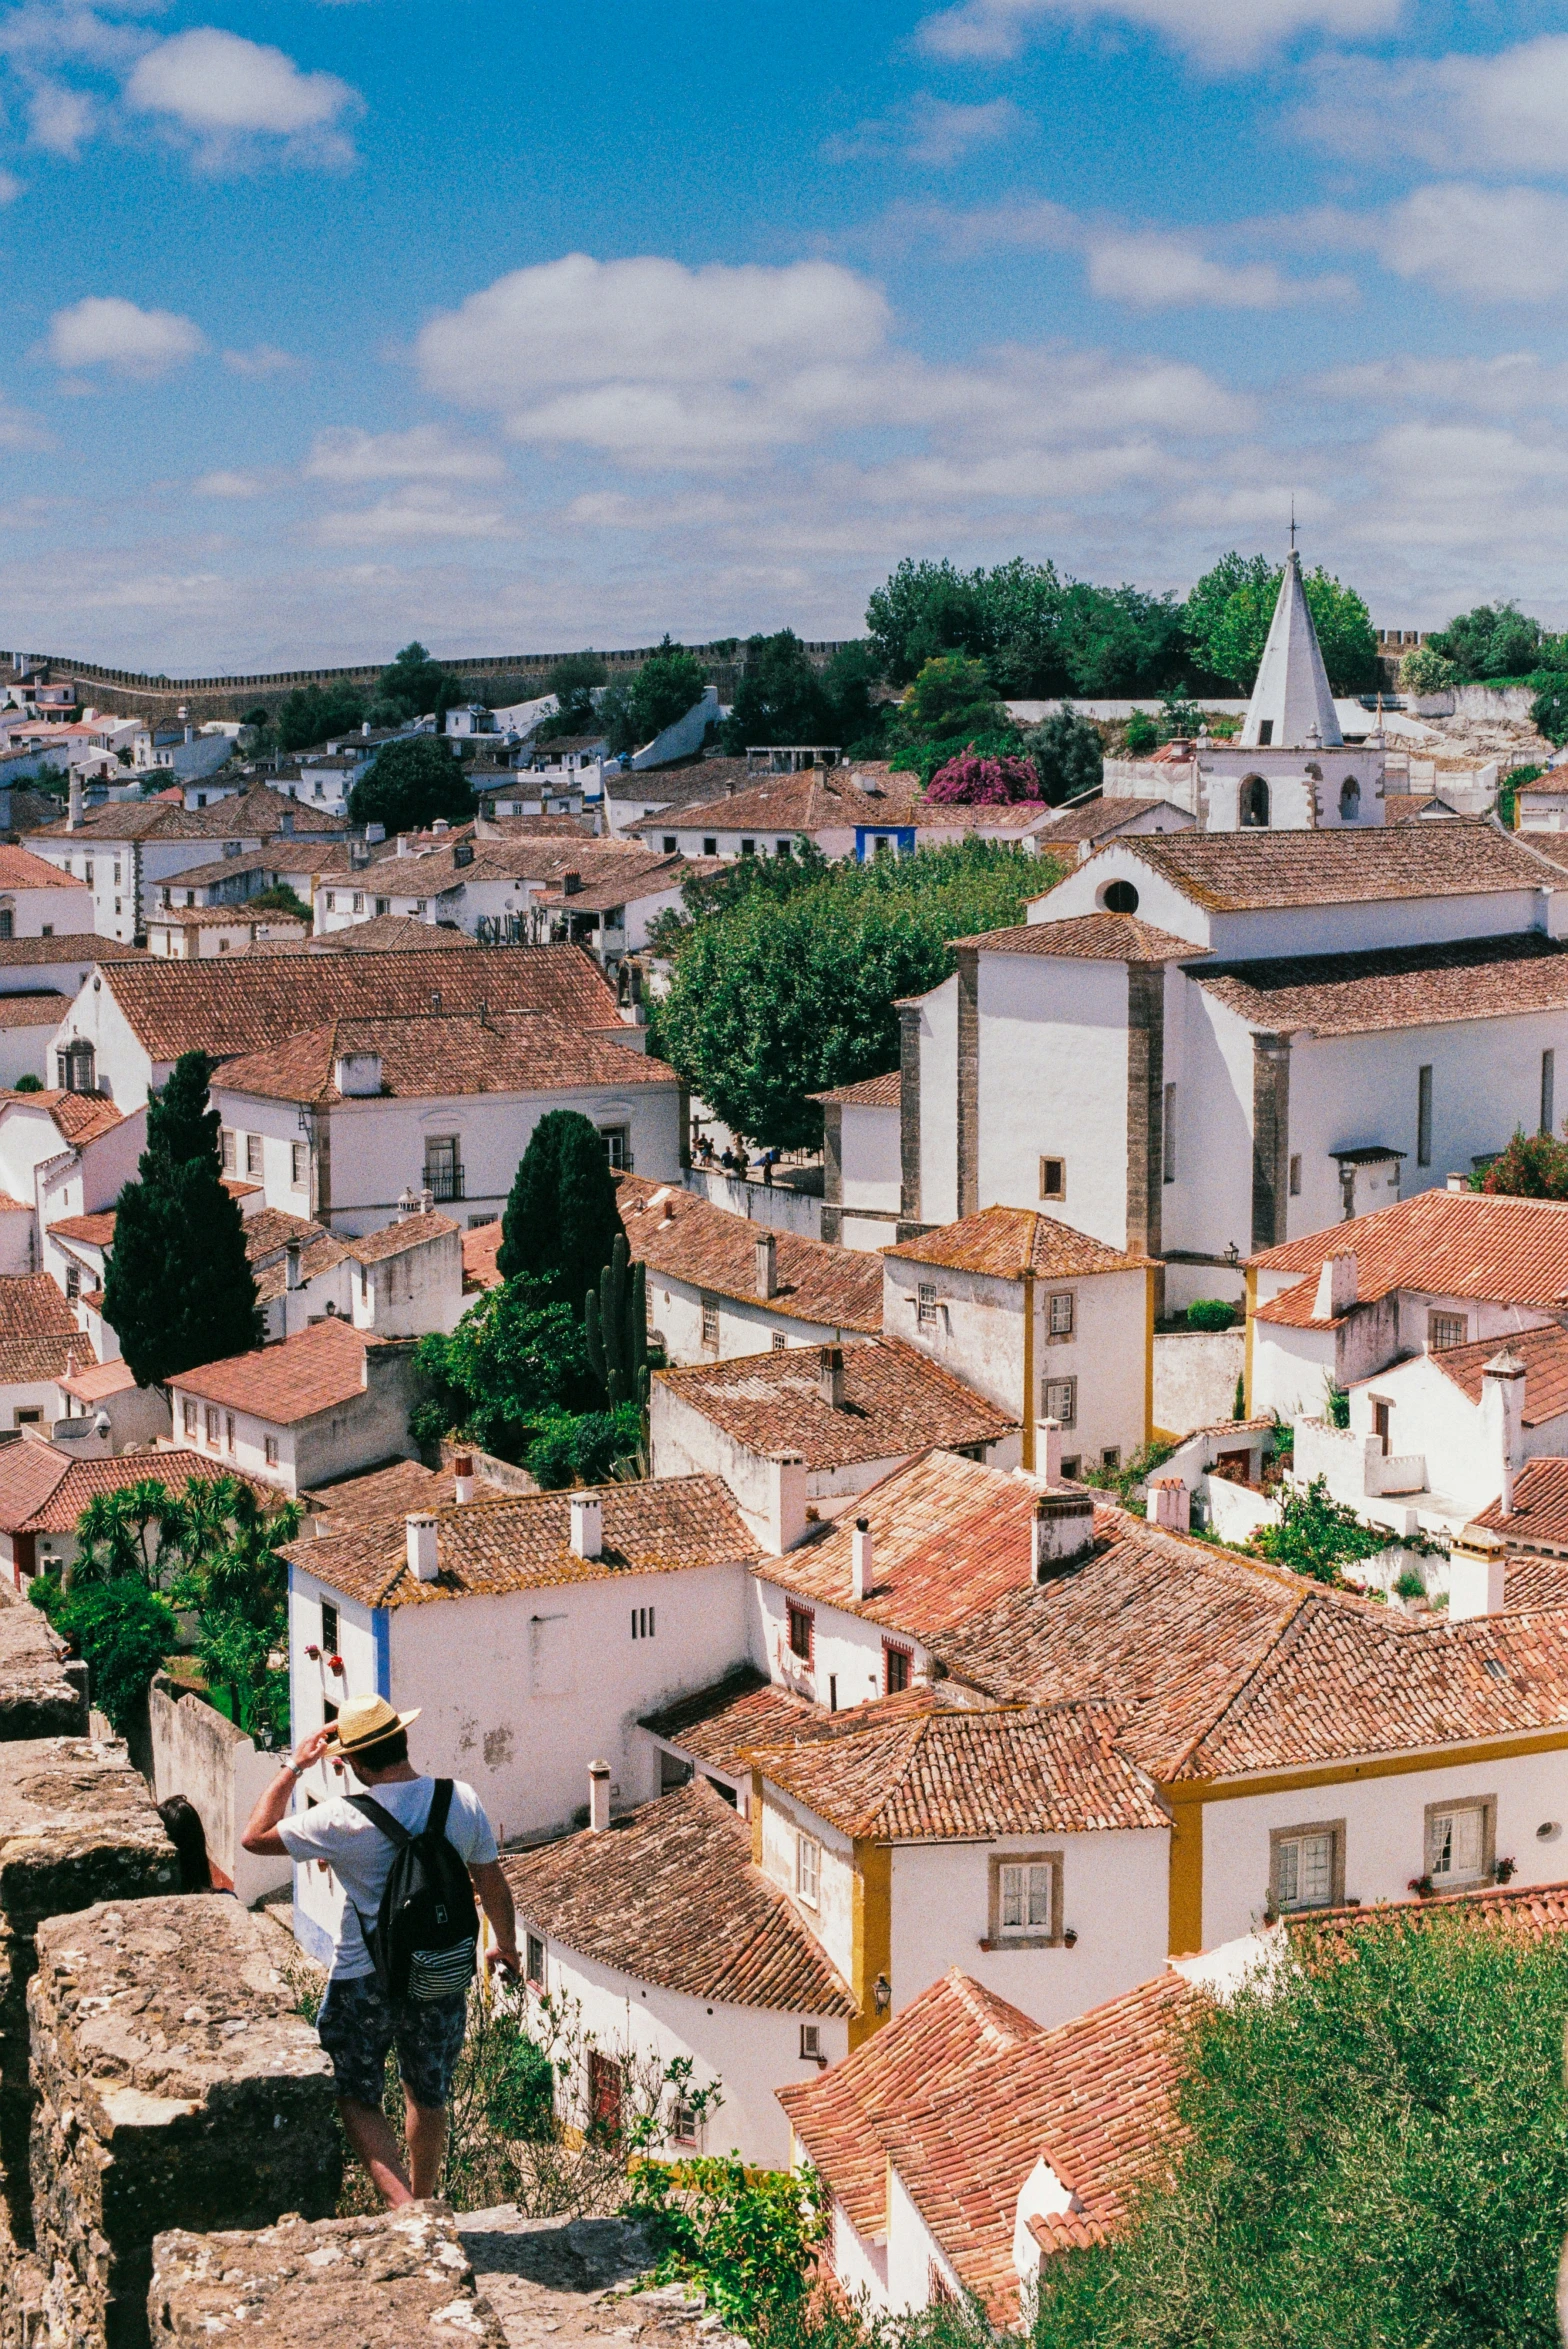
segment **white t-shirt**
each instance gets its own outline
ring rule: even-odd
[[[397,1847],[377,1825],[352,1808],[343,1795],[282,1820],[276,1830],[290,1857],[300,1861],[327,1860],[343,1889],[345,1901],[329,1980],[371,1978],[375,1969],[360,1926],[360,1916],[374,1924]],[[488,1818],[471,1786],[456,1780],[444,1833],[465,1863],[480,1865],[497,1860],[498,1850]],[[421,1832],[427,1821],[436,1786],[433,1777],[422,1776],[361,1789],[412,1833]]]

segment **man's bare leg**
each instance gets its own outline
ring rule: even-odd
[[[378,2192],[389,2207],[396,2207],[416,2197],[401,2158],[395,2137],[383,2110],[343,2097],[338,2104],[344,2130],[354,2151],[369,2174]],[[444,2132],[444,2113],[439,2116]],[[410,2106],[411,2115],[418,2109]]]

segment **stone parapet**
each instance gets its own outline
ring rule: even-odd
[[[27,1604],[0,1605],[0,1741],[8,1742],[58,1736],[86,1736],[88,1729],[86,1665],[65,1661],[65,1645],[40,1612]]]
[[[473,2271],[445,2205],[425,2201],[374,2216],[310,2224],[293,2215],[258,2233],[225,2232],[203,2235],[180,2230],[160,2235],[154,2246],[147,2329],[153,2344],[204,2343],[232,2330],[252,2349],[408,2349],[415,2343],[434,2349],[505,2349],[505,2336],[484,2299],[477,2296]]]
[[[129,1765],[123,1744],[62,1737],[9,1742],[0,1771],[0,2203],[8,2209],[10,2230],[23,2245],[31,2239],[28,2191],[29,2061],[26,1991],[36,1963],[35,1937],[42,1921],[108,1899],[134,1900],[169,1893],[179,1882],[178,1862],[143,1779]]]
[[[319,2217],[334,2209],[341,2179],[331,2067],[277,1964],[276,1926],[221,1895],[105,1901],[38,1926],[36,1972],[28,1992],[35,2105],[31,2147],[35,2248],[46,2275],[50,2320],[72,2349],[139,2349],[146,2340],[154,2239],[175,2224],[199,2230],[270,2227],[285,2210]]]

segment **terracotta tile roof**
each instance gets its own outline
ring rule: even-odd
[[[1384,791],[1384,820],[1387,825],[1399,824],[1426,817],[1431,810],[1445,816],[1454,816],[1460,812],[1433,792],[1401,793]]]
[[[1174,2093],[1183,2063],[1185,2034],[1208,2001],[1180,1975],[1171,1971],[1051,2032],[955,1969],[925,1990],[842,2062],[816,2078],[777,2092],[796,2135],[860,2235],[885,2240],[889,2165],[893,2168],[964,2286],[980,2298],[997,2324],[1016,2325],[1020,2312],[1013,2240],[1018,2195],[1042,2157],[1073,2198],[1072,2208],[1037,2237],[1044,2252],[1102,2240],[1126,2218],[1134,2191],[1175,2139]]]
[[[1526,1461],[1514,1477],[1512,1512],[1504,1519],[1499,1499],[1478,1513],[1474,1521],[1528,1551],[1537,1547],[1568,1553],[1568,1458],[1540,1456]],[[1545,1571],[1545,1561],[1509,1559],[1505,1576],[1505,1605],[1556,1604],[1557,1570]],[[1568,1585],[1564,1585],[1563,1600],[1568,1604]]]
[[[90,1214],[61,1217],[46,1227],[51,1235],[103,1249],[112,1247],[116,1222],[114,1210]]]
[[[444,1012],[340,1019],[294,1034],[284,1042],[227,1061],[215,1079],[221,1089],[248,1096],[333,1105],[345,1099],[334,1080],[339,1055],[376,1053],[382,1058],[382,1095],[403,1098],[676,1084],[676,1073],[661,1061],[539,1011]]]
[[[886,1725],[866,1723],[853,1734],[756,1750],[748,1757],[765,1778],[849,1836],[888,1842],[927,1842],[1012,1835],[1168,1827],[1169,1814],[1155,1797],[1148,1779],[1114,1746],[1115,1718],[1087,1704],[1043,1709],[931,1710],[921,1718]]]
[[[78,1328],[74,1310],[50,1274],[0,1276],[0,1385],[33,1384],[56,1379],[66,1370],[71,1353],[83,1368],[97,1359],[93,1344]]]
[[[614,1029],[620,1022],[615,995],[592,956],[576,945],[474,950],[453,946],[444,958],[432,953],[216,958],[187,962],[152,957],[105,972],[105,980],[135,1034],[153,1061],[170,1061],[198,1046],[221,1058],[269,1051],[279,1042],[335,1018],[367,1018],[429,1013],[436,993],[443,1011],[476,1013],[482,1000],[494,1011],[531,1009],[546,1012],[578,1029]]]
[[[86,813],[74,831],[65,820],[38,828],[33,838],[78,842],[89,848],[104,842],[189,838],[271,839],[283,834],[287,825],[299,824],[302,832],[326,829],[323,814],[264,784],[240,792],[227,794],[203,809],[189,809],[164,797],[132,802],[114,802]]]
[[[247,904],[240,904],[160,909],[148,916],[148,931],[159,928],[201,931],[205,928],[232,926],[251,929],[272,927],[302,941],[308,934],[308,922],[304,916],[294,916],[266,907],[253,912]]]
[[[902,1073],[896,1069],[881,1075],[868,1078],[828,1091],[807,1096],[822,1104],[864,1107],[897,1108],[901,1105]]]
[[[1146,815],[1153,809],[1169,803],[1134,797],[1096,797],[1063,808],[1042,836],[1042,847],[1053,850],[1061,842],[1095,842]]]
[[[1264,1270],[1301,1273],[1302,1283],[1258,1307],[1259,1320],[1312,1327],[1316,1284],[1322,1263],[1330,1252],[1355,1251],[1358,1302],[1373,1302],[1399,1289],[1549,1309],[1568,1299],[1568,1203],[1434,1188],[1392,1205],[1252,1255],[1247,1264]]]
[[[1324,1932],[1349,1940],[1360,1925],[1376,1924],[1392,1915],[1400,1924],[1421,1926],[1457,1917],[1462,1925],[1493,1931],[1521,1933],[1532,1937],[1568,1929],[1568,1881],[1541,1885],[1486,1886],[1377,1904],[1376,1910],[1349,1906],[1311,1916],[1300,1914],[1284,1918],[1286,1930],[1294,1938],[1308,1939]]]
[[[434,1471],[415,1459],[395,1459],[381,1466],[299,1494],[308,1512],[332,1518],[334,1530],[379,1522],[395,1514],[401,1521],[409,1513],[455,1505],[455,1473],[450,1467]],[[477,1494],[489,1498],[498,1490],[487,1478],[476,1479]]]
[[[656,1382],[743,1445],[767,1459],[798,1451],[813,1470],[922,1451],[936,1444],[954,1448],[998,1441],[1018,1424],[899,1339],[879,1338],[843,1348],[843,1405],[837,1409],[820,1399],[817,1349],[802,1347],[655,1373]]]
[[[618,1202],[632,1257],[645,1263],[649,1271],[727,1297],[756,1303],[763,1311],[823,1328],[880,1333],[882,1326],[882,1271],[877,1253],[850,1250],[782,1230],[774,1231],[776,1288],[771,1299],[758,1296],[755,1252],[764,1227],[681,1188],[625,1174],[618,1182]]]
[[[657,1574],[756,1560],[759,1550],[720,1477],[694,1475],[605,1485],[601,1490],[603,1545],[599,1558],[579,1558],[570,1546],[570,1496],[566,1491],[484,1499],[438,1511],[438,1580],[423,1584],[408,1571],[405,1519],[401,1511],[335,1534],[330,1524],[321,1540],[303,1542],[287,1552],[307,1571],[371,1605],[409,1605],[599,1580],[632,1573]]]
[[[990,1702],[956,1683],[918,1684],[892,1697],[880,1697],[834,1712],[790,1692],[747,1665],[739,1667],[711,1686],[682,1699],[645,1718],[640,1725],[714,1767],[735,1774],[750,1766],[747,1758],[754,1750],[852,1736],[869,1729],[896,1727],[940,1709],[983,1707]]]
[[[1031,1209],[994,1206],[886,1249],[885,1256],[1014,1281],[1028,1270],[1045,1277],[1080,1277],[1142,1268],[1149,1259],[1112,1248],[1050,1216]]]
[[[7,1194],[0,1193],[0,1214],[17,1213],[31,1215],[34,1211],[28,1203],[17,1199]]]
[[[848,780],[849,770],[814,768],[792,775],[761,775],[741,784],[732,795],[661,811],[639,819],[630,829],[639,832],[677,829],[790,835],[868,826],[885,828],[913,823],[922,798],[917,776],[888,773],[881,794],[859,790]]]
[[[344,1253],[358,1264],[368,1265],[384,1261],[459,1232],[461,1227],[452,1219],[437,1211],[408,1216],[373,1233],[345,1242]]]
[[[582,1833],[502,1861],[521,1921],[578,1953],[662,1988],[715,2003],[844,2019],[856,2013],[853,1997],[786,1896],[750,1861],[750,1830],[712,1788],[697,1782],[637,1809],[602,1833]]]
[[[179,1373],[171,1379],[171,1391],[258,1417],[274,1424],[291,1425],[360,1397],[367,1384],[366,1350],[378,1341],[339,1318],[331,1316],[275,1344]]]
[[[1308,1030],[1319,1036],[1340,1036],[1560,1010],[1568,1006],[1568,946],[1534,932],[1346,954],[1250,961],[1235,966],[1195,969],[1192,975],[1204,989],[1251,1025],[1281,1033]]]
[[[0,991],[0,1030],[36,1026],[57,1027],[70,1008],[73,998],[55,991]]]
[[[100,963],[138,962],[148,959],[146,950],[88,932],[61,932],[50,938],[29,937],[0,941],[0,968],[61,963],[79,963],[88,967]]]
[[[1124,835],[1095,854],[1130,854],[1145,862],[1193,901],[1214,911],[1242,911],[1294,905],[1372,902],[1400,898],[1538,889],[1546,877],[1540,860],[1490,821],[1461,819],[1430,824],[1345,830]]]
[[[987,952],[1144,964],[1201,959],[1206,949],[1158,928],[1131,914],[1101,912],[1057,920],[1030,922],[951,941],[954,947],[972,947]]]
[[[464,1232],[462,1242],[465,1292],[480,1291],[502,1286],[502,1279],[496,1268],[496,1257],[503,1235],[502,1220],[497,1218],[490,1223]]]
[[[15,891],[33,888],[59,889],[86,886],[79,878],[65,874],[58,865],[32,853],[24,847],[0,843],[0,891]]]
[[[552,904],[574,913],[600,913],[652,896],[678,890],[688,881],[722,868],[719,860],[650,854],[638,863],[618,864],[591,881],[584,875],[582,887],[567,895],[558,880],[536,890],[535,902]]]
[[[211,1484],[230,1472],[220,1463],[184,1449],[133,1453],[98,1459],[76,1459],[49,1443],[29,1442],[0,1449],[0,1529],[10,1533],[72,1533],[87,1503],[97,1495],[121,1490],[146,1479],[155,1479],[177,1494],[192,1478]],[[257,1491],[275,1500],[269,1488],[254,1486]]]
[[[430,923],[418,916],[392,914],[372,917],[312,939],[308,950],[315,954],[335,953],[358,954],[394,951],[415,952],[446,951],[477,947],[477,939],[451,927]]]
[[[1504,1339],[1494,1338],[1432,1353],[1434,1365],[1457,1384],[1473,1404],[1481,1404],[1483,1368],[1500,1354],[1511,1353],[1525,1364],[1523,1424],[1533,1428],[1568,1411],[1568,1330],[1553,1325],[1517,1332]]]
[[[0,1111],[13,1105],[48,1114],[64,1140],[73,1146],[85,1144],[122,1122],[122,1113],[105,1096],[44,1088],[34,1092],[20,1092],[10,1089],[0,1089]]]
[[[114,1394],[131,1390],[137,1385],[134,1376],[122,1357],[108,1362],[88,1366],[78,1371],[62,1375],[58,1383],[62,1391],[89,1405],[106,1400]]]
[[[330,1232],[318,1228],[314,1237],[302,1242],[299,1266],[301,1284],[309,1283],[345,1260],[350,1252],[346,1244]],[[281,1249],[264,1264],[255,1268],[256,1302],[264,1306],[279,1299],[287,1292],[289,1271],[286,1254]]]
[[[264,1206],[244,1219],[245,1253],[254,1266],[276,1253],[281,1253],[291,1243],[307,1243],[322,1236],[325,1228],[311,1219],[295,1215],[283,1210]]]

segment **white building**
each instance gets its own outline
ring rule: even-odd
[[[52,861],[26,847],[0,844],[0,943],[28,939],[51,939],[93,932],[93,895],[84,883],[64,875]]]
[[[78,1552],[77,1525],[90,1500],[155,1476],[174,1494],[182,1493],[188,1480],[215,1481],[223,1470],[188,1450],[165,1449],[152,1461],[139,1452],[127,1459],[81,1455],[81,1445],[70,1440],[52,1441],[28,1428],[21,1442],[0,1447],[0,1579],[21,1594],[35,1574],[62,1570],[74,1561]]]
[[[209,864],[216,854],[233,858],[293,832],[298,814],[296,803],[286,795],[261,784],[197,810],[163,799],[119,801],[31,833],[30,851],[89,892],[92,916],[81,926],[127,944],[144,934],[148,920],[159,906],[161,885],[187,870]]]
[[[1131,1459],[1153,1433],[1154,1266],[1033,1209],[998,1207],[901,1243],[883,1252],[883,1325],[1022,1423],[1022,1466],[1035,1468],[1038,1422],[1050,1420],[1061,1430],[1061,1474],[1075,1480],[1082,1469],[1115,1470]]]
[[[149,918],[147,930],[148,951],[165,958],[191,960],[231,953],[242,953],[258,941],[302,943],[309,933],[303,919],[282,914],[246,915],[238,909],[211,906],[161,909]]]
[[[1030,851],[1048,841],[1056,811],[1040,801],[993,807],[925,806],[917,775],[876,767],[810,767],[794,773],[724,773],[722,797],[648,812],[621,826],[663,853],[689,859],[792,855],[797,841],[808,840],[831,860],[864,862],[884,854],[907,855],[919,848],[971,837],[1004,841]]]
[[[58,1383],[73,1365],[84,1368],[94,1360],[92,1345],[79,1331],[75,1312],[46,1272],[0,1276],[0,1429],[11,1430],[52,1422],[58,1408]]]
[[[902,1219],[902,1077],[897,1070],[812,1096],[823,1107],[824,1141],[823,1240],[854,1250],[879,1250],[893,1240],[911,1236]]]
[[[334,1316],[322,1320],[276,1344],[180,1373],[169,1382],[176,1441],[262,1483],[291,1494],[414,1452],[407,1421],[416,1393],[410,1341],[381,1339]]]

